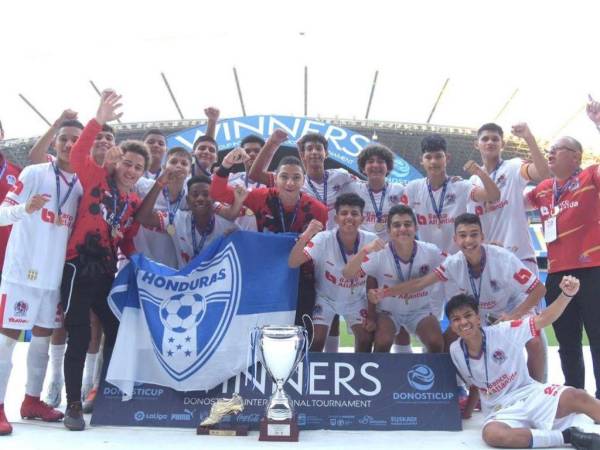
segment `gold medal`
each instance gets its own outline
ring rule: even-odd
[[[380,232],[384,231],[385,228],[385,224],[382,222],[377,222],[375,225],[375,231],[379,233]]]
[[[60,226],[62,225],[62,215],[60,213],[56,213],[54,223],[55,225]]]
[[[175,226],[171,223],[169,223],[166,229],[167,233],[171,236],[174,236],[176,231]]]
[[[111,235],[114,239],[118,238],[122,238],[123,236],[123,235],[116,226],[113,226],[111,231]]]

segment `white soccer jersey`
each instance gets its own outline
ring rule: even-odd
[[[519,320],[502,322],[496,325],[483,328],[485,336],[485,350],[479,358],[469,357],[469,367],[466,362],[463,341],[459,339],[453,342],[450,347],[450,354],[453,362],[462,378],[470,385],[474,385],[480,390],[482,407],[483,411],[486,415],[496,407],[505,407],[513,401],[511,398],[516,391],[536,382],[530,377],[523,349],[526,343],[531,339],[539,335],[532,316],[528,316]]]
[[[192,215],[191,211],[186,211],[178,210],[174,219],[175,233],[171,238],[176,249],[178,268],[182,268],[189,263],[190,260],[194,258],[194,241],[192,235]],[[211,242],[225,233],[231,231],[238,229],[237,225],[215,214],[215,222],[213,230],[205,239],[204,243],[199,250],[199,253],[208,246]],[[168,216],[166,212],[157,211],[160,220],[159,231],[166,233],[168,222]],[[202,240],[202,235],[194,228],[196,245],[200,247]]]
[[[384,191],[373,193],[374,203],[371,198],[367,183],[362,181],[358,181],[348,186],[346,192],[353,192],[357,194],[365,201],[364,218],[361,228],[367,231],[377,234],[377,236],[385,241],[389,240],[387,227],[388,211],[395,205],[400,204],[405,190],[404,185],[397,183],[386,183],[385,196],[382,206],[382,222],[384,226],[377,225],[377,220],[376,209],[380,211],[381,199]]]
[[[324,171],[327,178],[327,194],[324,193],[325,183],[319,183],[309,179],[308,175],[305,176],[304,184],[301,191],[310,195],[323,203],[326,199],[326,205],[328,210],[327,229],[330,230],[337,226],[334,219],[335,213],[335,202],[338,196],[346,190],[349,185],[358,180],[355,176],[351,174],[345,169],[338,168],[334,169],[328,169]]]
[[[494,242],[498,243],[515,254],[520,260],[535,258],[535,253],[529,232],[529,226],[526,214],[526,209],[523,197],[523,192],[528,183],[521,173],[523,162],[520,158],[513,158],[502,162],[495,172],[490,175],[500,190],[501,196],[499,201],[491,203],[478,203],[471,200],[467,206],[468,212],[475,213],[480,217],[486,242],[490,243]],[[478,176],[472,176],[470,181],[479,186],[483,186]]]
[[[245,187],[247,191],[251,191],[255,189],[265,187],[265,185],[258,182],[254,182],[253,180],[248,177],[247,172],[239,172],[230,174],[228,180],[228,184],[234,187],[240,185]]]
[[[421,241],[415,241],[417,246],[412,265],[399,259],[403,280],[400,278],[391,248],[392,243],[388,242],[383,250],[369,254],[362,262],[361,267],[363,272],[376,279],[379,288],[387,288],[408,280],[425,276],[437,267],[444,261],[445,255],[433,244]],[[401,315],[422,309],[429,303],[432,312],[436,312],[442,299],[443,289],[438,285],[433,285],[410,295],[406,298],[400,297],[385,297],[378,305],[378,309],[387,310],[392,310]]]
[[[435,202],[435,207],[431,199],[426,178],[414,180],[407,184],[403,200],[415,213],[418,225],[418,235],[420,240],[432,243],[448,254],[456,253],[458,248],[454,241],[454,221],[457,216],[467,211],[467,203],[475,187],[470,181],[461,179],[457,177],[450,177],[446,185],[445,194],[441,205],[443,187],[432,191],[432,195]],[[436,213],[436,208],[441,213],[439,219]]]
[[[58,178],[60,185],[60,200],[57,195],[57,178],[52,163],[29,165],[22,171],[18,181],[7,195],[0,208],[0,225],[13,225],[6,251],[5,263],[2,272],[2,280],[46,290],[59,289],[65,260],[67,242],[75,219],[79,202],[83,192],[80,182],[76,181],[69,195],[65,200],[69,187],[67,183],[72,183],[75,174],[60,171]],[[26,203],[31,196],[36,194],[47,196],[49,200],[41,209],[31,214],[25,211]],[[55,224],[59,203],[64,202],[61,207],[61,225]]]
[[[523,293],[528,294],[540,283],[539,279],[531,272],[523,264],[514,254],[503,248],[497,246],[482,244],[485,254],[485,265],[482,273],[478,278],[470,279],[467,261],[462,251],[450,256],[434,271],[441,281],[451,281],[456,292],[447,292],[449,298],[453,295],[464,293],[472,295],[477,299],[478,295],[473,291],[473,284],[479,296],[479,309],[483,321],[487,320],[487,315],[491,313],[496,316],[509,311],[515,304],[515,298],[522,298]]]
[[[307,244],[304,249],[304,253],[314,262],[315,278],[315,286],[317,297],[323,298],[333,302],[353,302],[361,299],[366,299],[366,276],[362,274],[351,280],[347,279],[341,274],[345,264],[337,238],[337,230],[328,230],[316,234]],[[362,249],[365,245],[377,238],[375,234],[359,230],[359,241],[358,250]],[[347,261],[353,256],[347,255]]]
[[[134,243],[136,250],[152,260],[166,265],[170,267],[177,267],[178,263],[177,252],[172,240],[168,235],[145,227],[141,227],[134,239]],[[155,180],[150,178],[140,178],[136,184],[135,189],[142,200],[154,185]],[[154,210],[161,211],[167,213],[169,206],[169,201],[162,191],[158,197],[154,206]],[[179,204],[179,209],[187,210],[186,195],[188,190],[184,183],[181,201]],[[170,206],[173,209],[175,205]]]

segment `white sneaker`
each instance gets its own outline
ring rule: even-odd
[[[61,403],[61,398],[63,386],[63,382],[51,382],[48,387],[48,391],[46,397],[45,402],[49,405],[54,408],[58,407]]]

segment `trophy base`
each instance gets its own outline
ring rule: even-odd
[[[197,435],[227,436],[248,436],[249,427],[246,425],[225,425],[220,424],[207,426],[198,425],[196,432]]]
[[[259,441],[275,441],[298,442],[299,431],[295,416],[291,419],[279,421],[270,420],[263,416],[260,421],[260,428]]]

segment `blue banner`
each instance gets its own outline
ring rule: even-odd
[[[332,354],[311,354],[308,371],[301,364],[284,388],[292,399],[299,426],[303,429],[378,430],[434,430],[457,431],[463,429],[456,395],[456,373],[448,354]],[[270,378],[261,366],[254,386],[241,374],[208,391],[180,392],[153,385],[136,385],[131,401],[121,402],[121,390],[104,382],[96,398],[92,425],[148,426],[157,427],[196,427],[208,414],[211,406],[218,398],[229,397],[236,391],[244,398],[245,409],[240,415],[226,417],[224,422],[243,423],[256,430],[274,386]],[[307,375],[308,383],[303,383]]]
[[[277,128],[282,129],[288,133],[289,139],[282,145],[296,147],[297,141],[304,135],[308,133],[320,133],[328,140],[328,150],[330,158],[359,173],[356,159],[360,151],[369,144],[377,143],[368,138],[351,130],[316,120],[301,117],[270,115],[259,115],[224,119],[219,121],[216,128],[215,137],[220,150],[231,149],[240,145],[242,139],[252,133],[266,140]],[[183,146],[191,151],[193,144],[198,137],[205,134],[206,126],[197,126],[169,135],[167,139],[168,147]],[[394,169],[387,178],[393,182],[406,182],[423,176],[418,171],[402,158],[396,155],[394,161]]]

